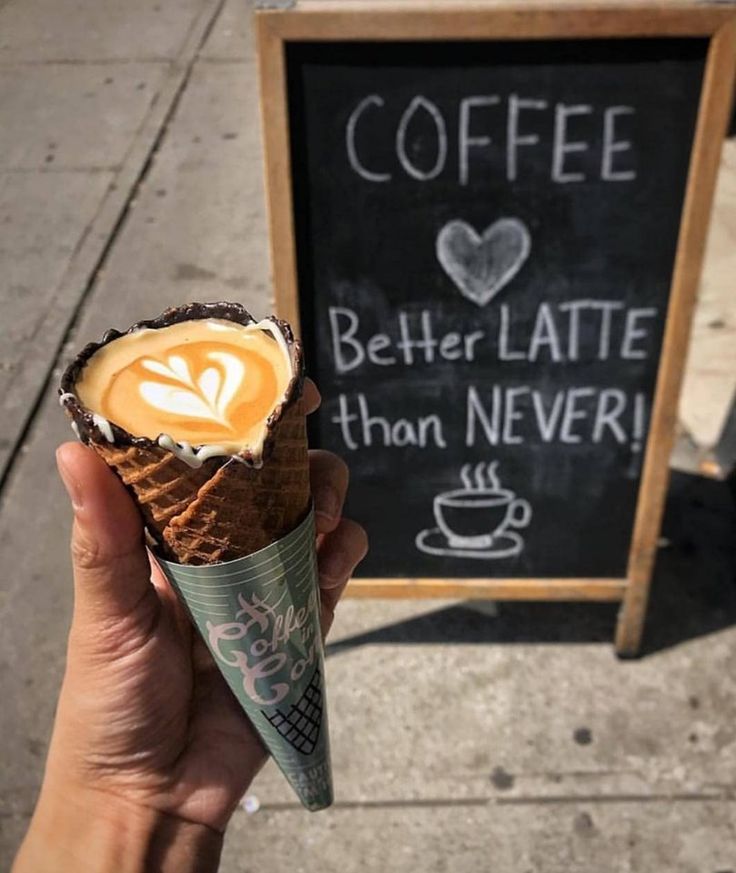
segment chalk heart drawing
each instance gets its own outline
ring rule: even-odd
[[[525,224],[517,218],[502,218],[489,225],[480,236],[473,227],[461,220],[451,220],[440,229],[436,241],[436,255],[444,270],[465,297],[480,307],[487,305],[515,276],[529,256],[531,249],[531,236]]]

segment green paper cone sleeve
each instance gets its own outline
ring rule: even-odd
[[[329,806],[333,799],[317,574],[314,517],[312,510],[291,533],[256,552],[228,562],[198,566],[184,565],[157,558],[159,565],[178,594],[223,675],[265,745],[305,807],[313,811]]]

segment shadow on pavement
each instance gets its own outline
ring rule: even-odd
[[[674,474],[671,480],[662,534],[671,544],[660,550],[655,570],[641,654],[646,655],[690,639],[705,635],[736,624],[736,479],[720,482],[685,474]]]
[[[734,483],[718,482],[682,473],[672,473],[662,534],[664,543],[658,555],[641,655],[647,655],[736,624],[736,508]],[[618,603],[569,603],[505,602],[497,604],[498,615],[484,614],[472,608],[472,604],[460,604],[340,640],[327,646],[328,657],[367,644],[476,643],[571,643],[612,642]]]

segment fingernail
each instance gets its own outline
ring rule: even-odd
[[[56,454],[58,468],[60,476],[68,494],[74,509],[78,510],[82,508],[83,500],[81,483],[73,476],[64,461],[62,452],[59,449]]]
[[[315,512],[326,517],[332,521],[336,520],[340,513],[341,504],[339,496],[334,488],[330,486],[320,486],[314,493]]]

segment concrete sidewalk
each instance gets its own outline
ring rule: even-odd
[[[610,644],[616,611],[611,605],[499,605],[497,614],[485,607],[438,602],[346,601],[339,610],[327,660],[337,804],[316,816],[303,812],[272,766],[252,786],[262,808],[253,816],[238,812],[227,837],[222,871],[493,871],[497,873],[720,872],[736,869],[736,682],[733,676],[736,609],[733,499],[725,485],[680,474],[673,479],[666,533],[673,544],[660,555],[643,660],[617,663]],[[0,791],[0,862],[9,860],[28,823],[41,773],[61,673],[69,613],[68,508],[54,471],[53,448],[71,436],[53,391],[61,364],[81,343],[186,299],[237,299],[259,314],[271,309],[254,55],[245,0],[0,0],[0,295],[6,316],[0,320],[0,552],[8,572],[1,598],[0,681],[6,705],[0,709],[4,745]],[[736,149],[728,144],[680,421],[699,449],[709,447],[733,389],[736,316],[727,278],[733,275]]]

